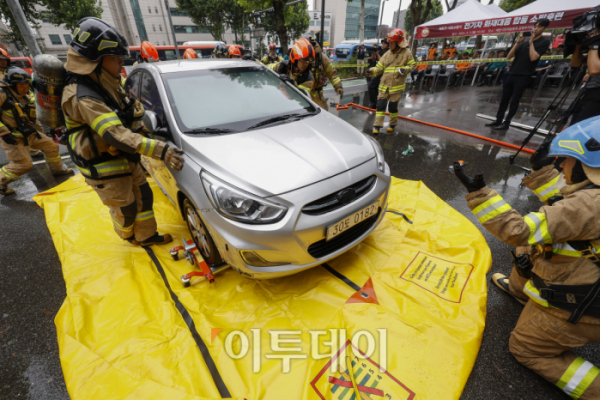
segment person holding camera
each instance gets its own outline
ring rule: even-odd
[[[513,254],[514,262],[510,277],[495,272],[492,277],[492,282],[525,306],[510,337],[509,350],[516,360],[562,390],[573,399],[589,400],[600,399],[600,369],[573,353],[572,349],[600,341],[600,299],[597,294],[600,289],[600,225],[596,222],[600,208],[600,143],[593,138],[600,128],[600,116],[569,128],[541,145],[531,159],[532,173],[523,178],[523,184],[530,189],[546,204],[537,211],[522,216],[495,191],[487,186],[482,175],[467,176],[458,162],[454,163],[454,173],[468,191],[466,198],[469,208],[484,227],[500,240],[517,248],[518,257]],[[562,174],[555,167],[559,162]]]
[[[538,60],[546,51],[550,46],[550,41],[541,35],[550,22],[547,18],[541,18],[536,23],[532,32],[527,32],[521,35],[507,56],[508,59],[514,58],[509,74],[503,87],[502,97],[495,121],[484,125],[492,127],[496,130],[507,130],[513,117],[517,112],[520,100],[528,84],[530,78],[535,72]],[[510,102],[510,107],[506,119],[504,116]],[[528,35],[530,37],[529,41],[524,40]]]
[[[592,30],[587,38],[581,32],[573,34],[572,32],[567,34],[566,42],[569,44],[570,49],[573,53],[571,61],[571,67],[578,68],[586,61],[583,49],[588,49],[587,63],[588,73],[583,78],[584,90],[578,98],[573,108],[573,116],[570,124],[575,124],[589,118],[600,115],[600,60],[598,56],[597,44],[593,44],[600,39],[599,30]]]

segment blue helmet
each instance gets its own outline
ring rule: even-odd
[[[552,142],[549,153],[550,156],[567,156],[575,158],[585,165],[594,168],[600,168],[600,116],[596,116],[582,121],[566,129],[555,137]]]

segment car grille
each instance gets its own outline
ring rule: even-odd
[[[345,232],[334,238],[329,241],[325,239],[319,241],[312,244],[308,247],[308,253],[315,258],[320,258],[328,255],[350,244],[367,231],[375,224],[381,212],[380,208],[376,215],[372,216],[349,229]]]
[[[321,215],[335,210],[353,202],[359,199],[367,193],[374,185],[377,179],[375,175],[373,175],[341,190],[326,196],[310,203],[303,207],[302,213],[310,215]]]

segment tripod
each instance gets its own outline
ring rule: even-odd
[[[562,87],[559,92],[553,100],[544,114],[536,124],[529,134],[524,140],[517,152],[509,157],[509,164],[520,168],[529,171],[528,169],[515,164],[514,164],[516,157],[529,142],[537,132],[538,130],[548,117],[553,110],[561,109],[569,95],[577,84],[585,71],[583,64],[578,69],[572,85]],[[555,137],[557,133],[561,131],[568,119],[569,115],[557,115],[555,119],[552,121],[545,139],[544,142],[551,140]],[[577,96],[578,100],[581,96]]]

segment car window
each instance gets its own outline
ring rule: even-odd
[[[146,110],[153,111],[156,115],[160,126],[165,127],[164,110],[156,84],[148,73],[144,72],[143,74],[140,95],[140,100]]]
[[[282,82],[276,75],[262,67],[238,67],[173,73],[163,75],[169,99],[179,127],[184,132],[201,128],[229,129],[237,132],[245,130],[258,122],[280,115],[296,113],[301,114],[310,114],[317,111],[304,97]]]
[[[127,79],[125,85],[125,92],[130,98],[139,99],[139,89],[142,72],[138,72],[130,75]]]

